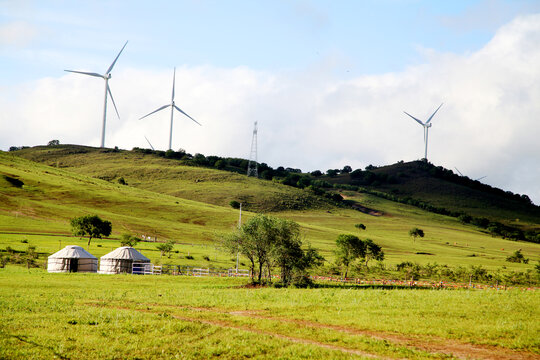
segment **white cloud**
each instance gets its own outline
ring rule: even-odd
[[[445,103],[434,119],[430,133],[429,160],[450,169],[456,167],[474,179],[487,175],[486,182],[519,193],[527,193],[540,204],[540,146],[537,138],[540,133],[540,45],[540,14],[517,18],[499,29],[491,41],[478,51],[467,55],[445,54],[430,52],[426,64],[409,68],[403,72],[359,77],[345,81],[335,80],[319,69],[301,73],[267,73],[246,68],[182,67],[177,69],[176,103],[185,111],[204,125],[199,126],[179,114],[175,114],[173,149],[185,148],[188,152],[248,157],[253,121],[259,121],[259,160],[274,166],[300,167],[304,170],[336,168],[349,164],[354,168],[412,160],[423,157],[422,127],[403,114],[404,110],[420,118],[428,117],[441,102]],[[47,78],[20,87],[1,97],[3,112],[0,123],[5,130],[0,135],[0,146],[45,144],[53,138],[65,143],[76,143],[99,146],[103,96],[103,80],[69,73],[59,78]],[[142,120],[137,118],[170,101],[172,69],[156,70],[128,69],[117,66],[110,83],[122,119],[118,120],[109,106],[106,145],[130,149],[135,146],[146,147],[146,135],[156,148],[166,149],[168,145],[170,112],[164,111]]]
[[[38,34],[38,30],[32,25],[26,22],[19,21],[15,21],[0,25],[0,44],[5,45],[9,45],[24,46],[31,42]]]

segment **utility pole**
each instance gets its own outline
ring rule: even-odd
[[[242,228],[241,227],[242,208],[242,203],[240,203],[239,214],[238,229]],[[239,252],[237,249],[236,266],[236,274],[238,274],[239,264]]]

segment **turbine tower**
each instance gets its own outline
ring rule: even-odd
[[[248,165],[247,174],[248,178],[250,176],[258,177],[257,151],[257,120],[254,124],[254,127],[252,139],[250,155]]]
[[[404,113],[413,119],[421,125],[423,126],[424,130],[425,153],[425,157],[424,158],[427,163],[427,157],[428,137],[428,131],[431,126],[432,126],[431,121],[434,116],[443,104],[441,102],[441,104],[435,111],[428,119],[425,123],[404,111]]]
[[[167,149],[171,150],[172,148],[172,139],[173,125],[174,111],[175,109],[186,116],[199,125],[202,126],[202,125],[190,116],[177,106],[176,107],[174,99],[175,97],[175,69],[174,67],[173,78],[172,95],[171,99],[171,103],[163,106],[155,110],[144,116],[139,119],[140,120],[153,114],[169,107],[171,107],[170,128],[169,144],[169,148]]]
[[[112,95],[108,82],[111,77],[111,72],[114,66],[120,55],[126,46],[128,42],[127,40],[124,45],[113,62],[104,74],[93,73],[77,71],[69,70],[64,71],[69,72],[75,73],[97,77],[103,78],[105,81],[105,92],[103,114],[102,132],[101,141],[101,148],[103,148],[105,144],[106,117],[107,111],[107,96],[109,95],[113,104],[118,117],[119,118],[119,114]]]

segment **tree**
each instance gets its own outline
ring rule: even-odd
[[[316,170],[312,172],[311,171],[311,175],[315,177],[319,177],[322,176],[322,172],[320,170]]]
[[[357,259],[360,258],[365,258],[366,254],[366,247],[365,243],[356,236],[347,234],[340,234],[336,240],[336,244],[337,248],[335,252],[336,256],[336,262],[344,268],[343,273],[343,278],[347,278],[349,266]]]
[[[315,249],[309,248],[303,251],[302,246],[300,227],[296,222],[260,214],[258,214],[232,233],[222,236],[221,240],[223,245],[230,253],[235,255],[239,253],[247,258],[250,262],[250,266],[252,281],[255,282],[255,276],[257,272],[257,282],[262,284],[265,268],[270,276],[273,267],[279,267],[282,284],[288,287],[294,280],[304,277],[307,270],[320,263],[322,259]]]
[[[419,237],[423,238],[424,236],[424,231],[421,229],[415,227],[410,230],[409,231],[409,236],[411,236],[414,238],[414,242],[418,236]]]
[[[521,249],[517,250],[512,254],[513,255],[507,257],[506,260],[508,262],[521,263],[525,263],[526,265],[529,261],[529,259],[525,258],[523,254],[522,253]]]
[[[86,215],[81,217],[71,218],[70,223],[72,228],[72,232],[74,236],[89,236],[88,245],[89,247],[92,238],[102,238],[102,236],[109,236],[112,230],[112,226],[111,222],[106,220],[102,220],[99,216],[95,215]]]
[[[342,172],[343,174],[352,172],[352,167],[348,165],[347,165],[341,170],[341,174]]]
[[[370,260],[383,261],[385,256],[381,246],[375,243],[370,239],[365,239],[364,242],[366,248],[365,255],[365,262],[366,268],[368,267],[368,263]]]
[[[141,239],[140,239],[135,236],[128,234],[123,234],[121,238],[121,246],[127,246],[132,247],[136,246],[139,241],[141,241]]]
[[[236,201],[237,200],[233,200],[229,202],[229,204],[232,208],[237,209],[241,208],[240,207],[240,202]]]
[[[326,173],[329,177],[333,177],[338,176],[336,175],[340,172],[339,171],[338,169],[328,169],[326,172]]]
[[[175,243],[173,240],[169,240],[165,243],[162,243],[155,247],[161,252],[161,256],[167,254],[168,257],[170,257],[170,254],[174,247]]]
[[[47,146],[56,146],[60,145],[60,144],[59,140],[52,140],[50,141],[49,141]]]
[[[356,224],[355,223],[355,227],[360,230],[366,230],[366,226],[364,224],[360,223]]]

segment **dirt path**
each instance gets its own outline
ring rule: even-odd
[[[452,356],[460,359],[501,360],[527,360],[540,359],[539,355],[529,352],[513,350],[495,346],[465,343],[453,340],[429,336],[410,336],[392,333],[358,329],[344,326],[325,324],[312,321],[266,315],[260,310],[238,311],[216,308],[208,308],[152,303],[134,303],[137,305],[146,307],[146,309],[136,309],[125,307],[118,307],[100,303],[92,303],[87,305],[110,307],[126,310],[133,310],[148,313],[157,313],[150,307],[162,307],[175,308],[203,312],[227,314],[234,316],[262,319],[284,323],[291,323],[305,328],[326,329],[353,335],[363,336],[382,341],[387,341],[399,346],[411,349],[420,350],[436,355]],[[377,359],[386,359],[386,357],[354,349],[329,344],[309,339],[291,336],[264,330],[257,329],[244,325],[237,325],[225,320],[215,319],[210,320],[170,314],[172,317],[182,321],[202,323],[225,328],[234,329],[265,335],[287,340],[292,342],[312,345],[324,348]]]

